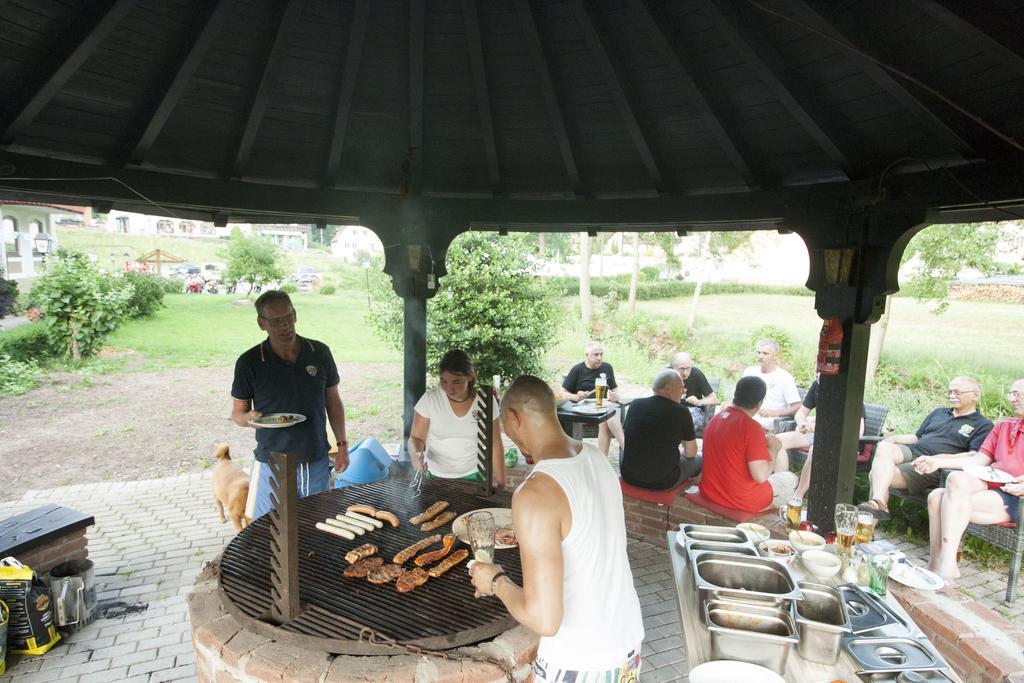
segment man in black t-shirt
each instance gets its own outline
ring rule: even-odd
[[[700,431],[705,425],[705,418],[704,407],[718,405],[720,401],[703,372],[699,368],[694,367],[691,355],[685,352],[679,352],[674,356],[670,367],[678,372],[684,382],[683,402],[689,407],[695,429]]]
[[[603,361],[604,353],[603,345],[599,342],[592,341],[587,344],[585,360],[573,366],[564,379],[560,398],[567,399],[575,403],[592,397],[595,384],[600,375],[604,375],[608,386],[608,399],[616,403],[619,399],[619,393],[612,366]],[[611,436],[615,436],[621,453],[624,447],[623,427],[617,414],[599,425],[598,440],[599,447],[606,456],[609,451]]]
[[[683,395],[683,380],[675,370],[665,369],[656,375],[652,384],[653,396],[635,400],[630,403],[625,422],[626,448],[621,455],[620,468],[623,480],[632,485],[653,490],[671,489],[683,481],[701,473],[702,459],[697,454],[696,435],[689,411],[680,401]]]
[[[254,451],[258,471],[252,518],[257,518],[273,508],[270,492],[270,468],[261,463],[268,463],[272,452],[286,452],[296,456],[298,497],[303,497],[328,490],[331,478],[326,429],[328,421],[338,444],[335,472],[342,472],[348,465],[344,407],[338,390],[339,376],[330,349],[321,342],[301,337],[295,332],[296,314],[288,293],[272,290],[261,295],[255,303],[259,328],[267,333],[266,339],[240,356],[236,362],[231,392],[233,400],[231,418],[238,426],[255,429],[256,447]],[[284,428],[266,428],[251,421],[269,413],[296,413],[306,419]]]
[[[942,470],[942,459],[978,450],[993,427],[993,423],[976,409],[981,395],[981,384],[969,377],[957,377],[950,381],[946,395],[951,407],[935,409],[927,416],[915,434],[893,435],[879,442],[870,471],[870,499],[858,507],[871,513],[877,518],[886,520],[890,517],[887,506],[889,488],[908,489],[913,493],[922,494],[939,483],[939,472],[934,470],[924,475],[915,468],[915,461],[921,458],[934,463]]]

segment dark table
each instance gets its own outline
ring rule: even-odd
[[[577,404],[570,401],[566,401],[558,406],[557,413],[559,421],[565,432],[577,440],[582,439],[583,425],[598,425],[612,418],[619,409],[619,404],[608,401],[603,402],[605,410],[598,412],[582,412],[574,409]],[[591,400],[585,405],[593,405]]]

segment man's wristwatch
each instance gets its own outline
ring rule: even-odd
[[[491,591],[490,595],[495,595],[495,593],[497,582],[501,577],[506,576],[505,570],[500,570],[492,577],[490,589]]]

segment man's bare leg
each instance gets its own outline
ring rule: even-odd
[[[882,504],[883,508],[887,510],[890,486],[903,489],[907,488],[907,482],[899,471],[897,465],[902,464],[903,460],[902,450],[894,444],[885,442],[880,442],[872,463],[869,475],[870,487],[870,497]]]
[[[805,497],[810,485],[812,468],[812,460],[813,448],[808,454],[800,474],[797,488],[794,495],[801,498]]]
[[[941,544],[937,572],[943,579],[951,582],[960,576],[956,561],[956,554],[959,544],[968,522],[987,524],[1010,521],[1001,497],[997,493],[988,490],[986,483],[964,472],[951,472],[946,481],[946,493],[944,497],[941,512]]]
[[[607,457],[610,449],[611,433],[608,426],[608,421],[598,424],[598,445],[603,454]]]
[[[934,572],[938,570],[942,544],[941,535],[942,503],[944,499],[946,490],[942,488],[936,488],[928,495],[927,504],[929,519],[929,556],[928,569]]]
[[[782,444],[776,435],[771,435],[767,437],[767,445],[769,452],[772,456],[773,460],[773,473],[781,472],[789,470],[789,460],[787,451],[782,448]]]

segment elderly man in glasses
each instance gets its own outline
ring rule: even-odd
[[[870,512],[878,519],[889,519],[887,504],[889,488],[909,489],[911,493],[922,495],[939,484],[938,468],[959,468],[956,458],[969,451],[978,451],[994,425],[976,409],[983,389],[973,378],[961,376],[950,381],[947,393],[949,408],[936,408],[925,419],[915,434],[893,435],[879,442],[870,470],[870,499],[859,506],[862,510]]]
[[[303,497],[328,490],[331,478],[326,428],[328,421],[338,444],[335,470],[339,472],[348,466],[348,446],[345,433],[345,411],[338,389],[339,375],[330,349],[321,342],[299,336],[296,332],[296,312],[287,293],[272,289],[262,294],[255,302],[258,327],[267,334],[267,338],[241,355],[236,362],[232,391],[233,404],[231,418],[240,427],[255,428],[256,446],[254,453],[258,465],[257,486],[252,518],[257,518],[274,508],[270,493],[270,468],[261,464],[269,462],[272,452],[287,452],[296,456],[298,497]],[[267,428],[257,420],[268,413],[293,413],[303,415],[306,419],[284,428]]]
[[[928,497],[930,532],[930,568],[950,583],[961,576],[956,564],[956,556],[960,541],[968,523],[991,524],[1010,522],[1018,524],[1019,498],[1024,495],[1024,377],[1014,382],[1007,397],[1013,407],[1014,417],[998,421],[977,452],[966,453],[952,462],[947,462],[942,466],[959,468],[971,465],[992,467],[1013,477],[1012,481],[1005,484],[985,481],[965,471],[950,473],[943,488],[935,489]],[[919,469],[933,472],[937,466],[934,461],[922,463]]]
[[[720,401],[705,375],[700,369],[694,366],[691,354],[684,352],[679,352],[672,358],[671,367],[683,378],[684,388],[682,401],[686,404],[693,420],[695,430],[701,430],[705,425],[705,418],[704,407],[718,405]]]

